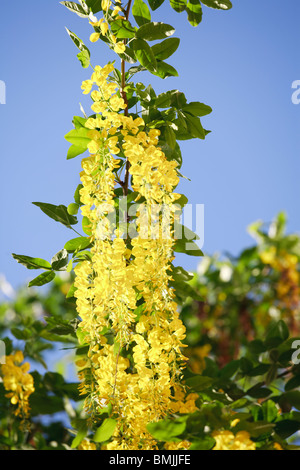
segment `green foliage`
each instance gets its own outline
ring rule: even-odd
[[[183,381],[188,393],[197,395],[197,410],[189,413],[189,408],[178,413],[171,413],[163,420],[148,424],[148,430],[158,442],[158,448],[162,450],[167,443],[191,442],[191,450],[211,450],[215,445],[214,433],[225,430],[233,432],[246,431],[258,450],[272,450],[280,445],[284,449],[298,449],[293,440],[300,427],[300,367],[295,360],[295,342],[298,338],[300,241],[297,235],[285,235],[285,215],[281,213],[266,231],[261,222],[250,226],[258,244],[243,251],[239,257],[222,260],[216,257],[205,257],[197,273],[189,273],[181,267],[170,266],[170,286],[174,291],[174,298],[181,307],[181,316],[186,326],[189,366],[184,372]],[[76,289],[71,269],[91,257],[92,242],[89,218],[82,217],[83,236],[72,227],[78,223],[77,215],[81,205],[80,191],[83,185],[77,185],[73,200],[67,206],[37,202],[33,203],[53,220],[76,232],[78,236],[66,242],[63,248],[48,261],[23,255],[12,254],[15,260],[30,269],[45,270],[29,283],[30,289],[21,290],[12,301],[0,304],[0,332],[6,347],[7,355],[20,348],[34,369],[38,365],[46,370],[32,372],[35,390],[30,399],[32,421],[24,433],[20,421],[12,412],[12,406],[0,382],[0,449],[68,450],[78,448],[86,438],[91,439],[99,450],[110,440],[118,423],[111,402],[96,412],[94,421],[87,419],[73,369],[69,381],[61,366],[76,363],[78,374],[84,373],[86,381],[93,381],[92,365],[87,353],[89,340],[80,325],[75,306]],[[136,74],[147,71],[163,79],[178,75],[174,67],[166,62],[178,49],[180,40],[174,36],[174,27],[162,21],[153,21],[151,10],[155,11],[163,4],[163,0],[135,0],[125,7],[124,17],[116,19],[108,5],[107,20],[116,39],[124,45],[124,52],[120,48],[121,70],[115,69],[114,78],[128,104],[126,111],[133,119],[142,116],[147,130],[160,129],[159,144],[168,159],[176,161],[181,167],[182,159],[179,141],[196,138],[205,139],[209,132],[203,127],[201,119],[213,110],[199,101],[190,103],[183,92],[173,89],[157,95],[152,86],[135,80]],[[178,13],[186,12],[189,23],[196,27],[202,20],[204,6],[227,11],[233,6],[229,0],[170,0],[171,7]],[[70,145],[66,159],[72,159],[84,153],[91,141],[89,131],[85,126],[88,115],[73,117],[73,129],[64,136]],[[102,11],[101,0],[79,0],[79,3],[64,1],[60,3],[81,18],[93,22],[96,38],[113,48],[92,15]],[[183,237],[176,240],[174,251],[194,256],[203,256],[196,243],[197,235],[184,227]],[[116,169],[117,195],[127,194],[127,209],[137,208],[137,195],[130,186],[130,180],[122,182]],[[84,68],[91,66],[91,52],[76,34],[67,29],[68,34],[79,51],[77,57]],[[58,365],[59,372],[47,369],[49,358],[58,349],[63,356],[63,364]],[[113,343],[114,333],[107,327],[101,333],[109,345],[114,345],[115,356],[120,355],[120,344]],[[143,314],[142,293],[135,314],[138,319]],[[47,291],[39,295],[34,288],[51,282]],[[188,199],[182,194],[177,202],[182,210]],[[126,169],[126,160],[120,151],[121,171]],[[124,223],[134,225],[135,215]],[[43,418],[50,415],[52,419],[51,425]],[[116,201],[119,217],[122,210]],[[133,354],[129,347],[125,354]]]

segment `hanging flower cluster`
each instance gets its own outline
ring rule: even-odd
[[[186,360],[181,351],[185,334],[185,328],[179,317],[173,291],[169,286],[173,248],[172,225],[175,215],[174,203],[180,195],[173,192],[179,181],[176,168],[176,162],[168,160],[158,145],[159,130],[153,128],[147,132],[144,120],[120,113],[126,106],[119,93],[117,85],[109,80],[114,65],[109,64],[104,67],[96,67],[91,79],[84,82],[82,86],[84,93],[90,93],[94,103],[91,107],[97,116],[87,120],[85,125],[91,140],[88,147],[91,155],[82,161],[81,190],[82,213],[90,222],[91,240],[93,244],[90,257],[75,267],[77,310],[82,320],[80,327],[85,343],[89,344],[88,360],[84,359],[78,362],[82,393],[87,394],[86,406],[94,417],[104,408],[110,405],[117,424],[112,442],[107,445],[107,449],[156,449],[156,442],[146,429],[147,423],[159,420],[171,412],[187,413],[196,410],[195,402],[197,394],[187,396],[180,382]],[[125,157],[132,179],[131,186],[143,203],[138,205],[135,218],[136,237],[128,237],[128,224],[117,226],[111,217],[117,204],[114,191],[117,169],[121,169],[125,163]],[[96,83],[97,90],[91,90]]]
[[[15,416],[21,417],[23,421],[28,418],[30,409],[29,406],[29,397],[35,390],[33,377],[28,372],[31,366],[26,362],[21,364],[24,360],[23,354],[20,350],[15,353],[6,357],[6,363],[1,366],[1,370],[3,379],[3,383],[5,390],[9,392],[5,396],[10,399],[12,405],[17,406],[14,412]]]
[[[102,35],[107,40],[112,48],[117,54],[122,54],[125,50],[125,44],[121,41],[117,41],[116,37],[111,31],[108,19],[108,15],[111,14],[111,20],[116,20],[125,19],[124,13],[121,4],[121,0],[115,0],[116,5],[114,5],[113,10],[109,12],[110,7],[112,6],[112,2],[109,0],[102,0],[102,4],[101,4],[104,15],[104,17],[99,20],[95,17],[94,21],[90,21],[90,24],[95,28],[95,32],[91,34],[90,39],[91,42],[97,42]]]

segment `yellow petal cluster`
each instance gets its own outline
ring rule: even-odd
[[[275,247],[271,247],[264,251],[259,255],[264,264],[270,265],[273,269],[279,273],[279,279],[275,286],[276,292],[276,296],[279,302],[278,307],[284,310],[283,315],[288,322],[291,329],[296,335],[298,332],[298,326],[300,311],[300,278],[298,257],[295,255],[282,250],[277,251]]]
[[[13,413],[23,419],[29,418],[29,397],[35,390],[33,377],[28,372],[31,366],[26,362],[21,364],[24,360],[23,354],[20,350],[15,353],[6,357],[6,363],[1,366],[1,371],[3,379],[3,383],[5,390],[9,392],[5,396],[10,399],[11,402],[16,408]]]
[[[169,286],[174,241],[170,227],[174,218],[173,202],[179,197],[173,191],[179,181],[175,161],[168,161],[158,144],[159,131],[155,129],[147,130],[143,119],[122,114],[126,106],[115,83],[108,78],[114,67],[110,64],[104,67],[96,67],[91,79],[83,83],[83,92],[96,86],[91,95],[94,101],[92,108],[96,116],[87,120],[85,126],[89,131],[91,156],[82,160],[81,188],[82,213],[88,220],[93,245],[90,258],[79,263],[75,268],[76,278],[75,282],[78,313],[81,319],[80,329],[89,348],[88,357],[80,361],[81,393],[86,395],[86,406],[96,420],[98,412],[110,404],[117,426],[111,442],[106,445],[107,449],[156,449],[156,443],[147,430],[147,423],[161,419],[169,413],[187,413],[196,410],[195,401],[198,395],[190,394],[187,398],[180,383],[186,360],[181,351],[185,337],[185,328],[179,317],[173,291]],[[115,177],[122,160],[115,159],[119,154],[129,163],[133,189],[144,201],[137,211],[136,222],[136,236],[131,238],[118,227],[112,217],[115,201]],[[168,223],[163,224],[162,208],[168,208]]]
[[[78,448],[78,450],[82,450],[86,451],[97,450],[96,447],[96,445],[90,441],[86,439],[84,439],[81,443]]]
[[[212,435],[217,443],[212,450],[256,450],[255,442],[251,441],[249,433],[246,431],[240,431],[235,435],[230,431],[225,430],[221,431],[215,431]]]
[[[121,5],[116,5],[111,9],[113,3],[109,0],[102,0],[102,8],[104,17],[98,20],[89,22],[94,27],[95,31],[90,37],[90,41],[94,43],[98,41],[102,35],[108,40],[115,53],[122,54],[125,50],[125,43],[121,41],[117,41],[117,39],[110,29],[110,25],[116,20],[126,19],[125,18]]]

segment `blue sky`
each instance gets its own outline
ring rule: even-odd
[[[167,3],[153,14],[153,20],[166,22],[176,27],[176,35],[181,38],[181,46],[169,62],[178,69],[179,77],[161,80],[147,73],[137,77],[146,84],[152,83],[157,93],[176,88],[185,93],[189,101],[201,101],[213,107],[213,114],[202,119],[204,127],[212,131],[205,141],[182,142],[183,162],[182,173],[192,181],[182,180],[179,190],[187,195],[191,204],[205,204],[205,240],[203,251],[208,254],[226,251],[236,254],[252,242],[246,231],[247,225],[258,219],[269,221],[282,209],[288,213],[288,232],[299,232],[299,140],[300,106],[292,103],[292,82],[300,79],[298,53],[300,0],[284,2],[269,0],[235,0],[233,9],[229,13],[205,8],[203,22],[195,29],[189,25],[184,14],[175,13]],[[84,102],[80,88],[82,79],[89,78],[90,71],[82,69],[76,57],[77,51],[65,30],[65,25],[87,43],[91,30],[89,24],[60,5],[58,0],[2,2],[0,23],[0,79],[6,83],[6,105],[0,105],[0,149],[1,193],[0,270],[15,288],[37,274],[16,263],[11,256],[11,252],[50,259],[73,236],[71,231],[49,219],[30,202],[36,201],[68,205],[79,182],[80,157],[67,162],[66,156],[69,145],[63,137],[72,127],[72,116],[80,114],[79,102]],[[90,46],[94,64],[104,65],[113,57],[100,42]],[[176,260],[187,269],[195,269],[199,259],[181,255]]]

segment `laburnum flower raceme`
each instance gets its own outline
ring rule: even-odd
[[[29,416],[30,407],[29,406],[29,397],[35,390],[33,377],[28,373],[30,369],[30,365],[26,362],[22,364],[24,357],[22,351],[17,351],[17,352],[6,357],[5,364],[1,364],[1,373],[5,390],[8,392],[5,396],[11,400],[11,404],[15,406],[14,412],[15,416],[22,418],[22,420],[26,420]]]
[[[118,41],[116,37],[112,32],[109,25],[108,16],[109,10],[113,3],[109,0],[102,0],[102,8],[104,17],[99,20],[95,19],[94,21],[90,21],[90,24],[95,28],[95,32],[91,34],[90,39],[91,42],[97,42],[102,35],[106,39],[115,53],[120,54],[125,51],[125,45],[123,41]],[[114,7],[111,13],[112,18],[115,20],[125,19],[125,18],[120,0],[116,0]]]
[[[116,425],[111,442],[107,444],[106,449],[157,449],[156,441],[147,430],[147,424],[161,419],[171,413],[187,413],[195,411],[197,394],[188,394],[181,383],[182,373],[186,360],[182,352],[185,329],[179,315],[173,289],[169,287],[174,244],[173,225],[176,215],[176,200],[180,197],[174,190],[179,181],[175,161],[168,161],[158,144],[159,129],[147,129],[142,118],[134,118],[122,112],[126,107],[117,85],[112,80],[110,75],[114,68],[111,63],[103,67],[97,66],[90,80],[83,82],[82,89],[85,94],[92,93],[94,117],[87,119],[85,126],[88,130],[90,156],[82,160],[81,189],[82,214],[89,222],[90,237],[92,244],[90,255],[75,267],[76,278],[75,282],[78,313],[82,321],[79,328],[82,344],[88,345],[88,356],[77,361],[82,382],[80,386],[81,393],[86,395],[85,404],[94,423],[103,409],[110,410],[111,419],[115,419]],[[143,201],[137,207],[135,219],[136,234],[132,238],[128,233],[129,219],[117,226],[110,216],[114,211],[116,203],[115,189],[118,171],[124,164],[123,157],[131,176],[131,185],[137,200]],[[159,209],[162,207],[168,216],[164,217]]]

